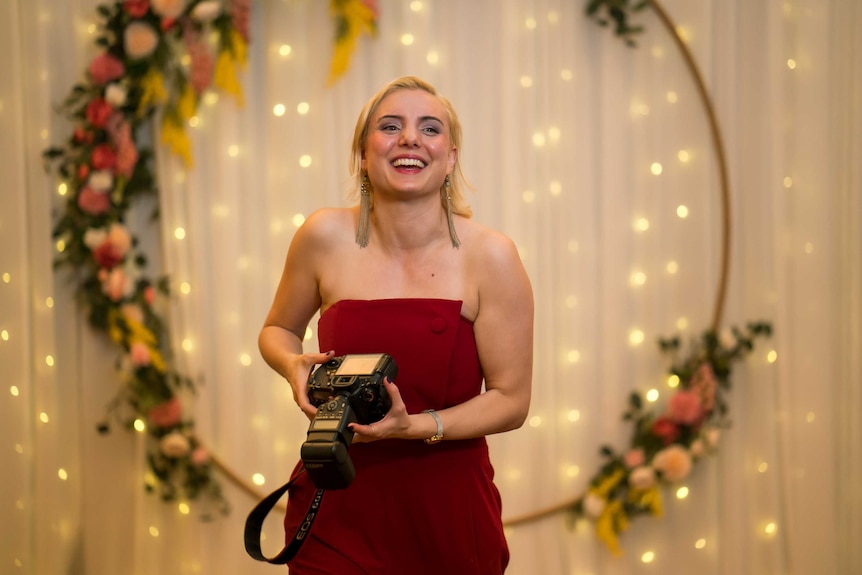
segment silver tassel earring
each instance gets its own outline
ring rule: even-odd
[[[453,219],[451,194],[449,192],[451,184],[448,174],[445,179],[446,206],[448,226],[451,240],[454,248],[459,248],[461,244],[456,232]]]
[[[368,181],[367,174],[363,174],[360,191],[360,205],[358,226],[355,240],[358,245],[363,248],[367,246],[368,242],[371,205],[370,194],[370,182]]]

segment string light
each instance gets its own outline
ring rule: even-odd
[[[631,346],[637,346],[644,342],[645,337],[644,332],[639,329],[635,328],[629,332],[629,336],[628,339]]]
[[[533,81],[531,77],[527,76],[521,76],[519,82],[522,88],[528,88],[532,87],[533,83]]]
[[[540,427],[542,425],[543,421],[541,417],[539,416],[532,416],[529,421],[529,425],[534,428]]]
[[[567,419],[571,422],[575,422],[579,421],[581,415],[579,410],[575,409],[573,409],[569,411],[567,415]]]
[[[686,486],[682,486],[677,489],[676,493],[676,497],[681,500],[686,498],[689,494],[689,490]]]
[[[310,167],[312,163],[312,159],[310,155],[302,155],[299,160],[299,163],[301,167],[306,168]]]
[[[653,162],[651,165],[650,170],[652,174],[658,176],[659,174],[660,176],[663,171],[663,167],[661,163],[657,162]]]
[[[767,362],[771,363],[775,363],[777,361],[777,357],[778,357],[776,350],[772,350],[768,352],[767,357]]]
[[[645,396],[648,402],[656,402],[659,398],[659,394],[658,390],[653,388],[653,389],[648,390]]]
[[[277,117],[281,117],[285,115],[286,109],[285,105],[281,103],[277,103],[273,108],[273,114]]]
[[[414,12],[418,12],[422,11],[423,7],[423,3],[421,1],[417,0],[413,0],[410,4],[410,9]]]
[[[408,33],[406,33],[402,35],[400,40],[402,45],[406,46],[410,46],[414,43],[414,39],[415,40],[413,35]]]
[[[260,473],[255,473],[252,477],[252,481],[255,485],[262,486],[266,483],[266,481],[264,475]]]
[[[704,549],[706,546],[706,540],[702,538],[698,539],[695,543],[695,548],[701,550],[699,549]]]
[[[137,432],[141,433],[145,431],[146,429],[146,425],[144,421],[139,418],[133,422],[133,427]]]
[[[768,464],[765,462],[763,462],[759,464],[757,469],[759,473],[765,473],[768,469]]]
[[[537,22],[534,18],[530,17],[525,20],[525,27],[529,30],[535,30],[537,26]]]
[[[641,560],[643,563],[648,564],[653,562],[655,558],[655,553],[652,551],[647,551],[641,555]]]
[[[639,232],[643,232],[648,230],[650,226],[649,221],[645,218],[637,218],[634,223],[634,227],[635,231]]]
[[[439,55],[436,51],[430,50],[426,55],[426,62],[433,66],[439,63]]]
[[[305,102],[300,102],[297,106],[297,113],[301,115],[306,115],[310,111],[310,107],[309,103]]]
[[[292,49],[290,45],[281,45],[278,49],[278,54],[283,58],[287,58],[291,53]]]
[[[679,387],[678,386],[680,382],[680,378],[677,375],[673,374],[673,375],[669,376],[667,382],[668,387],[673,388]]]

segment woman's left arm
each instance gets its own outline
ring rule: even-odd
[[[468,263],[475,274],[479,305],[479,310],[474,323],[474,332],[485,381],[485,392],[459,405],[437,411],[442,423],[444,440],[468,439],[507,431],[521,427],[529,411],[532,381],[534,302],[529,280],[513,241],[497,232],[488,232],[482,239],[482,249],[476,251]],[[385,418],[374,426],[352,425],[355,431],[369,440],[386,438],[425,439],[437,434],[436,420],[428,413],[407,414],[396,385],[386,382],[387,389],[392,399],[392,408]]]

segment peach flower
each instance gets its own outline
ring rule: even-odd
[[[607,503],[604,498],[592,492],[588,492],[585,496],[582,505],[585,515],[594,519],[600,517],[605,508]]]
[[[221,10],[220,2],[216,0],[203,0],[194,6],[190,14],[193,20],[203,23],[209,22],[215,19],[220,14]]]
[[[145,344],[140,342],[136,342],[131,345],[129,355],[132,362],[136,367],[144,367],[150,365],[151,359],[151,353],[149,347]]]
[[[652,464],[655,469],[661,472],[664,479],[670,482],[676,482],[680,481],[688,476],[692,467],[692,460],[688,451],[680,445],[672,445],[658,452],[655,456]]]
[[[131,248],[132,240],[127,228],[123,224],[115,223],[108,228],[107,239],[111,244],[116,252],[121,256],[125,256]]]
[[[90,250],[94,250],[103,244],[107,238],[107,231],[102,228],[90,228],[85,231],[83,238],[84,243]]]
[[[149,24],[139,21],[129,23],[124,32],[124,47],[127,55],[133,59],[142,59],[151,55],[155,50],[159,42],[159,36],[157,31]]]
[[[188,438],[180,432],[175,431],[165,436],[161,439],[160,446],[162,453],[169,458],[179,458],[184,456],[189,453],[190,445]]]
[[[113,108],[120,108],[126,104],[128,95],[128,90],[123,86],[117,83],[111,83],[106,88],[104,98]]]
[[[143,323],[144,319],[144,313],[140,306],[136,304],[127,303],[122,305],[120,308],[121,315],[128,321],[139,323]]]
[[[648,489],[655,484],[655,472],[653,468],[648,466],[639,466],[632,470],[629,475],[628,482],[630,487],[636,489]]]
[[[186,8],[187,0],[151,0],[151,5],[153,12],[165,19],[169,19],[173,20],[179,17],[183,13]]]
[[[106,277],[102,284],[102,291],[113,301],[120,301],[128,292],[129,284],[128,279],[123,269],[115,267],[108,272]]]

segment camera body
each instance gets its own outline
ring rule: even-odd
[[[383,383],[384,377],[393,381],[397,375],[397,366],[390,355],[382,353],[369,354],[350,354],[333,358],[309,374],[308,387],[309,401],[319,409],[309,426],[306,440],[301,447],[301,458],[316,487],[328,489],[342,489],[348,487],[355,477],[355,469],[347,452],[355,433],[347,426],[351,423],[369,424],[381,420],[391,407],[391,401]]]

